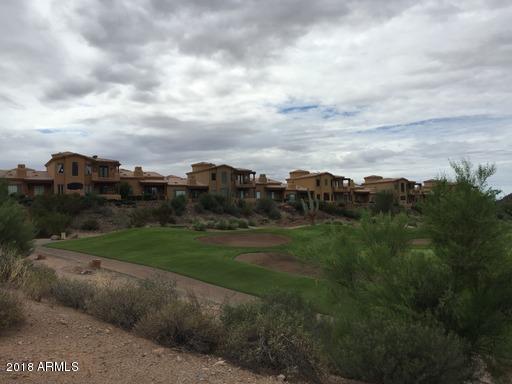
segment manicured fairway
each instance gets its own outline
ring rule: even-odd
[[[65,241],[52,244],[49,247],[71,250],[134,263],[146,265],[174,272],[217,285],[243,292],[260,296],[269,290],[278,289],[297,291],[312,302],[323,312],[328,312],[330,307],[327,283],[323,279],[318,280],[271,270],[234,260],[236,256],[242,253],[270,251],[284,251],[289,252],[302,259],[311,259],[312,245],[316,250],[319,244],[331,241],[328,234],[329,226],[317,225],[319,226],[296,229],[264,229],[230,232],[228,233],[270,233],[288,236],[292,239],[290,243],[273,247],[231,247],[223,245],[206,244],[196,240],[197,237],[222,235],[229,232],[200,232],[179,228],[141,228],[124,230],[97,237]]]

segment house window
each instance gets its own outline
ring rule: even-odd
[[[260,191],[256,191],[256,199],[260,199],[261,197],[261,192]]]
[[[320,179],[317,179],[316,182],[316,186],[319,187],[320,185]]]
[[[34,196],[43,195],[45,192],[45,187],[42,185],[35,185],[34,188]]]
[[[296,195],[294,193],[290,193],[288,196],[288,200],[291,202],[294,202],[296,199]]]
[[[79,171],[78,162],[72,162],[72,176],[78,176]]]
[[[58,191],[57,190],[58,194],[64,194],[64,186],[63,184],[59,184],[57,185]]]
[[[402,200],[406,200],[406,197],[405,196],[401,196],[400,199]]]
[[[321,198],[320,194],[317,194],[317,200],[320,200],[320,196]]]
[[[400,184],[401,192],[404,193],[405,191],[405,184],[403,183]]]
[[[211,179],[212,181],[216,181],[216,173],[211,173]]]
[[[274,199],[275,197],[275,192],[273,191],[271,191],[270,195],[271,199]]]
[[[99,166],[99,176],[102,177],[106,178],[109,177],[109,167],[107,166]]]
[[[92,168],[91,164],[86,164],[85,169],[85,175],[89,176],[92,175]]]
[[[15,184],[17,185],[8,185],[8,194],[14,194],[19,192],[19,185]]]
[[[221,180],[222,184],[226,184],[227,182],[227,171],[226,173],[225,171],[221,173]]]
[[[327,186],[328,186],[328,180],[326,179],[324,179],[324,185]]]
[[[240,190],[240,199],[244,199],[244,190]]]
[[[175,196],[184,196],[186,195],[186,191],[182,190],[176,190],[175,192]]]
[[[62,174],[64,173],[64,163],[57,163],[56,168],[57,173]]]
[[[90,184],[85,184],[84,187],[84,191],[87,195],[88,194],[92,193],[93,189],[92,191],[92,185]]]

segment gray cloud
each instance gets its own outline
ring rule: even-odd
[[[192,162],[202,160],[231,163],[284,179],[291,169],[329,170],[359,180],[372,173],[423,180],[447,170],[448,160],[469,157],[475,162],[497,162],[499,171],[494,180],[499,187],[511,192],[512,102],[512,32],[511,28],[512,6],[508,1],[455,0],[451,2],[399,0],[390,1],[352,0],[346,1],[200,0],[178,1],[78,0],[70,4],[46,0],[8,0],[0,2],[0,48],[3,53],[0,63],[0,168],[11,167],[18,161],[39,169],[52,151],[71,150],[117,158],[127,167],[139,165],[165,173],[184,174]]]

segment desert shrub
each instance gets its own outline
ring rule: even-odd
[[[257,222],[255,220],[251,219],[248,220],[248,225],[252,227],[253,227],[257,226]]]
[[[341,208],[340,211],[341,215],[348,218],[357,220],[361,219],[362,215],[360,211],[356,210],[353,210],[345,208]]]
[[[25,209],[13,200],[9,198],[0,199],[0,253],[9,250],[13,250],[22,254],[26,254],[32,249],[32,242],[34,235],[34,230],[29,220]]]
[[[0,253],[0,284],[4,284],[8,286],[18,287],[22,284],[28,271],[29,266],[26,260],[22,259],[19,255],[15,250],[5,250]]]
[[[239,224],[238,220],[232,219],[233,220],[229,220],[228,225],[228,229],[230,230],[234,230],[238,229],[239,225]]]
[[[279,210],[278,209],[274,209],[276,210],[273,210],[268,213],[268,217],[273,220],[277,220],[281,219],[281,214]]]
[[[382,318],[376,315],[371,316],[360,318],[356,321],[340,322],[335,325],[332,333],[328,333],[326,340],[326,349],[335,371],[344,377],[373,383],[392,384],[407,384],[411,383],[426,384],[466,384],[473,376],[472,362],[467,351],[467,344],[454,334],[447,334],[442,326],[434,325],[426,325],[419,322],[408,321],[397,318]]]
[[[185,195],[181,195],[179,196],[175,196],[170,202],[170,204],[174,212],[177,216],[181,216],[185,213],[187,205],[187,199]]]
[[[262,198],[257,200],[256,207],[256,211],[261,214],[267,215],[268,216],[272,211],[277,210],[277,205],[275,201],[273,199],[269,198]]]
[[[195,220],[192,225],[192,228],[196,231],[206,231],[207,227],[207,224],[199,220]]]
[[[159,207],[154,209],[153,211],[153,215],[158,221],[161,226],[164,226],[170,223],[175,223],[175,220],[173,216],[173,210],[171,206],[167,203],[162,203]]]
[[[18,297],[12,293],[6,290],[0,288],[0,334],[9,329],[20,324],[24,321],[23,309],[22,304]]]
[[[31,265],[25,277],[21,287],[24,293],[30,298],[36,301],[39,301],[50,296],[53,285],[58,280],[54,270],[48,267],[41,265]]]
[[[99,229],[99,224],[98,220],[91,218],[86,220],[81,224],[80,228],[83,230],[94,231],[100,230]]]
[[[238,200],[237,205],[239,209],[239,213],[243,216],[247,217],[251,216],[254,212],[254,205],[250,202],[245,201],[247,200],[242,199]]]
[[[271,296],[264,298],[262,302],[256,302],[240,305],[235,307],[227,306],[223,309],[221,320],[225,329],[225,336],[221,350],[226,357],[240,364],[253,369],[268,369],[281,372],[318,382],[321,375],[322,360],[319,348],[311,331],[315,326],[315,315],[303,301],[300,297],[289,293],[276,293]]]
[[[230,203],[224,207],[224,213],[237,217],[240,217],[240,208],[237,207],[237,206]]]
[[[238,219],[238,227],[241,228],[248,228],[249,226],[248,221],[244,219],[240,219],[239,221]]]
[[[224,213],[224,208],[227,204],[227,200],[224,196],[216,194],[209,193],[205,193],[200,195],[199,200],[199,204],[203,210],[210,211],[214,213],[220,214]]]
[[[455,174],[455,180],[441,179],[423,204],[424,221],[427,234],[431,239],[435,255],[449,272],[447,282],[449,287],[443,296],[441,305],[437,308],[436,315],[447,329],[465,338],[470,344],[474,353],[478,353],[497,375],[503,367],[511,365],[512,347],[511,339],[512,307],[512,258],[510,252],[509,228],[496,217],[496,200],[497,192],[488,186],[488,180],[496,171],[494,166],[480,166],[475,170],[469,161],[451,164]]]
[[[215,225],[215,229],[221,230],[225,230],[229,229],[229,224],[226,220],[222,219],[218,221],[217,221]]]
[[[221,338],[221,327],[213,318],[203,313],[199,304],[195,301],[190,302],[177,299],[169,302],[159,309],[148,313],[135,325],[135,332],[144,337],[154,341],[164,346],[169,347],[181,346],[190,351],[202,353],[212,353],[217,347]]]
[[[125,200],[132,196],[133,192],[131,185],[127,182],[121,182],[119,185],[119,194],[120,194],[122,199]]]
[[[146,281],[140,282],[132,282],[122,285],[115,285],[111,284],[96,290],[96,294],[86,302],[86,311],[96,317],[104,321],[108,322],[126,329],[130,329],[144,316],[151,311],[155,311],[163,305],[171,301],[176,299],[176,292],[174,286],[168,282],[158,281]]]
[[[135,209],[129,213],[129,225],[132,227],[142,227],[153,221],[153,210],[149,208],[137,208]]]
[[[91,300],[95,293],[95,288],[92,284],[87,282],[65,278],[60,278],[51,285],[51,294],[52,298],[62,305],[77,309],[84,310],[86,309],[86,303]]]
[[[48,237],[52,235],[59,235],[63,232],[66,232],[70,225],[72,221],[72,217],[68,214],[51,211],[47,211],[34,217],[34,220],[38,235],[38,236],[43,237]]]
[[[206,223],[206,227],[210,229],[214,229],[216,224],[216,221],[214,220],[208,220]]]
[[[373,213],[393,213],[395,205],[395,198],[393,193],[389,191],[379,191],[375,196],[375,202],[371,208]]]

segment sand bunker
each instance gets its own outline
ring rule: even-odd
[[[214,236],[207,236],[198,238],[198,240],[204,243],[209,244],[223,245],[237,247],[268,247],[280,245],[288,243],[291,239],[285,236],[266,233],[252,234],[244,233],[246,234],[230,234]]]
[[[248,253],[242,254],[236,257],[236,261],[241,261],[257,265],[277,271],[317,278],[321,276],[321,271],[318,267],[304,263],[293,256],[289,254],[281,253],[262,253]]]

